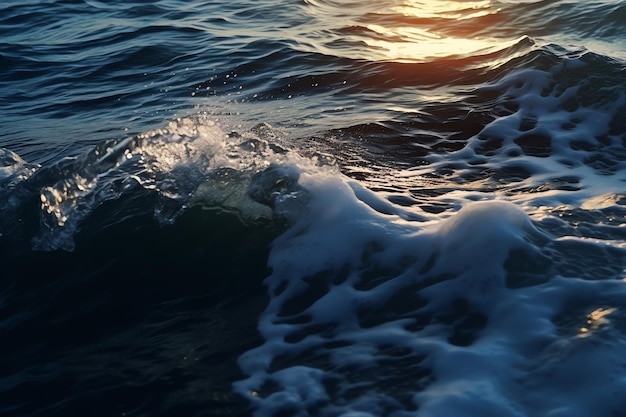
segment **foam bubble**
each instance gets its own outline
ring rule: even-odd
[[[465,202],[457,213],[430,217],[385,204],[377,195],[336,174],[329,175],[312,169],[299,174],[296,187],[307,196],[307,204],[299,207],[292,227],[274,242],[269,262],[272,272],[266,281],[271,300],[258,325],[266,343],[240,356],[240,366],[249,378],[235,383],[235,390],[253,401],[257,416],[291,415],[358,416],[378,415],[401,416],[479,415],[524,416],[582,412],[567,404],[566,376],[576,372],[576,361],[602,361],[597,367],[585,367],[584,375],[604,388],[586,393],[583,410],[600,403],[605,416],[618,407],[606,392],[609,382],[600,373],[624,361],[611,353],[625,342],[600,342],[599,347],[570,354],[570,347],[580,342],[579,330],[564,336],[561,317],[571,314],[574,305],[591,303],[595,299],[611,300],[608,312],[589,332],[592,339],[599,338],[626,294],[623,280],[590,281],[584,277],[562,277],[561,258],[575,256],[585,258],[586,244],[579,248],[562,246],[562,238],[540,228],[520,205],[500,199]],[[624,248],[611,242],[598,243],[607,247],[595,256],[611,264],[615,255],[626,260]],[[545,358],[548,371],[536,372],[540,357]],[[554,384],[553,388],[530,394],[546,384]],[[621,271],[611,271],[614,279]]]

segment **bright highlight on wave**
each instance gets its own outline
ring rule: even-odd
[[[468,39],[445,36],[426,30],[408,27],[392,28],[386,28],[376,25],[369,25],[369,29],[382,35],[398,37],[402,40],[392,42],[385,40],[370,40],[366,42],[371,46],[388,51],[389,58],[395,61],[423,62],[438,58],[461,56],[472,56],[492,53],[509,47],[515,44],[518,40],[507,43],[490,39]]]
[[[366,27],[377,36],[365,42],[378,50],[385,50],[390,60],[417,62],[439,58],[482,55],[495,52],[513,45],[518,40],[506,40],[494,38],[490,33],[483,33],[488,25],[486,19],[493,20],[500,10],[492,5],[490,0],[469,2],[461,1],[425,1],[405,0],[402,5],[393,7],[392,12],[399,17],[389,24],[370,24]]]
[[[425,18],[443,18],[456,20],[469,19],[494,13],[492,9],[490,0],[480,1],[430,1],[426,2],[411,0],[405,0],[403,5],[393,8],[398,12],[406,16]]]
[[[303,51],[360,60],[412,63],[426,63],[442,59],[476,58],[508,49],[528,37],[527,33],[506,30],[506,22],[510,9],[504,1],[494,2],[490,0],[472,1],[456,1],[378,0],[375,8],[355,1],[341,2],[330,0],[305,0],[306,12],[316,24],[319,30],[311,30],[310,24],[297,27],[298,33],[293,36],[299,40],[296,48]]]

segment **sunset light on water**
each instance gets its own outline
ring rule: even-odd
[[[368,28],[384,38],[374,36],[368,43],[373,47],[388,51],[388,59],[411,62],[423,62],[434,59],[449,57],[464,57],[491,53],[511,46],[516,41],[493,37],[485,25],[491,23],[486,17],[491,16],[490,20],[497,19],[498,8],[492,6],[491,1],[468,2],[464,1],[421,1],[407,0],[402,5],[392,7],[391,12],[397,16],[389,19],[389,25],[369,24]]]
[[[0,341],[0,416],[20,417],[626,417],[626,75],[626,0],[368,0],[0,0]]]

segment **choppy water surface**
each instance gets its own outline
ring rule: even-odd
[[[407,416],[626,416],[626,340],[626,3],[621,1],[332,1],[328,0],[203,2],[199,1],[112,2],[68,1],[4,1],[0,7],[0,234],[3,257],[0,278],[0,412],[17,416]]]

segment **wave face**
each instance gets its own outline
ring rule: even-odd
[[[626,5],[623,1],[445,1],[379,0],[372,2],[313,0],[103,2],[95,0],[9,1],[0,4],[0,248],[3,253],[0,292],[0,412],[21,417],[77,415],[319,417],[549,416],[624,416],[626,320]]]

